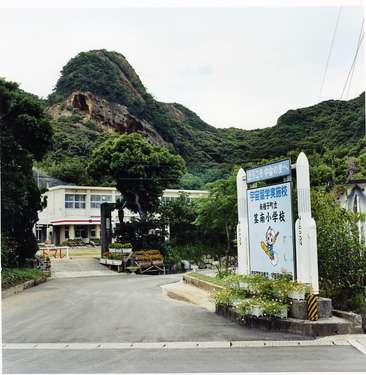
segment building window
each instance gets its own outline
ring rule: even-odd
[[[96,238],[96,228],[95,226],[91,226],[90,231],[90,237],[92,238]]]
[[[108,202],[112,202],[112,195],[91,195],[91,208],[100,208],[101,203]]]
[[[87,238],[87,227],[83,226],[76,225],[75,228],[75,238],[78,239],[83,238]]]
[[[175,202],[173,201],[177,200],[177,197],[163,196],[161,199],[163,203]]]
[[[69,239],[69,226],[65,226],[65,239]]]
[[[84,209],[86,208],[85,202],[86,198],[86,195],[84,194],[65,194],[65,208],[69,208]]]

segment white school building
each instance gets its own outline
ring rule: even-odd
[[[44,210],[39,212],[39,220],[35,226],[35,232],[38,243],[49,242],[58,245],[68,239],[79,239],[86,243],[94,239],[100,239],[100,204],[106,202],[111,203],[115,203],[120,194],[116,188],[109,187],[76,186],[68,185],[62,185],[60,186],[50,187],[47,192],[43,195],[47,200],[47,206]],[[187,193],[190,199],[205,198],[208,196],[208,191],[200,190],[184,190],[166,189],[163,194],[162,200],[168,201],[176,199],[181,192]],[[124,210],[124,220],[129,221],[138,215],[126,209]],[[112,226],[119,222],[117,209],[112,212]]]

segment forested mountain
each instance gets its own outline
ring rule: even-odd
[[[55,134],[54,150],[37,166],[53,176],[72,182],[84,184],[92,182],[85,172],[85,165],[94,147],[107,137],[126,132],[139,132],[153,143],[163,145],[178,153],[185,159],[190,173],[182,179],[182,186],[200,188],[204,182],[211,181],[228,173],[234,165],[239,164],[245,167],[252,165],[257,162],[287,156],[295,157],[300,150],[307,152],[314,161],[314,177],[320,181],[331,179],[341,183],[351,176],[359,176],[366,173],[362,157],[365,153],[365,141],[361,139],[365,133],[365,93],[350,101],[326,101],[311,107],[288,111],[278,119],[277,124],[272,127],[254,130],[245,130],[233,128],[218,129],[204,122],[192,111],[178,103],[163,103],[156,100],[147,91],[133,68],[121,54],[104,50],[97,50],[79,53],[64,66],[54,91],[48,98],[48,112],[52,115]]]

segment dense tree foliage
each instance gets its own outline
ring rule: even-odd
[[[45,114],[42,103],[35,97],[20,90],[17,84],[0,79],[0,115],[1,137],[1,169],[2,173],[1,184],[1,216],[2,226],[1,230],[2,244],[2,265],[9,266],[24,263],[25,259],[33,256],[38,248],[32,231],[34,225],[38,218],[37,211],[42,208],[39,190],[34,180],[32,170],[32,159],[40,160],[51,144],[52,132],[48,118]]]
[[[154,213],[157,209],[164,189],[168,187],[169,185],[178,181],[185,171],[185,164],[182,158],[178,155],[174,155],[164,148],[152,145],[144,139],[140,134],[135,133],[108,139],[103,143],[93,152],[89,166],[89,170],[93,177],[99,180],[111,177],[114,181],[117,188],[122,194],[126,202],[126,207],[134,212],[139,213],[141,219],[146,220],[148,213]]]
[[[237,205],[236,182],[236,175],[235,173],[224,179],[222,179],[208,185],[209,192],[209,198],[200,200],[198,207],[198,216],[196,220],[196,223],[202,231],[204,243],[205,242],[214,247],[218,244],[226,243],[226,254],[231,255],[232,242],[235,238],[237,219]]]
[[[142,95],[146,93],[145,89],[137,75],[122,55],[104,50],[98,50],[96,51],[82,52],[68,62],[62,70],[61,76],[56,85],[55,91],[49,96],[49,103],[55,103],[65,98],[73,92],[78,91],[89,91],[112,102],[119,103],[130,107],[137,111],[141,111],[143,103]]]
[[[318,250],[320,285],[322,294],[333,299],[333,303],[336,308],[366,312],[366,247],[360,243],[357,222],[361,218],[352,212],[341,208],[338,203],[334,194],[325,193],[320,191],[314,191],[312,197],[312,211],[317,224]]]
[[[199,232],[196,225],[194,223],[197,218],[197,211],[194,202],[189,197],[188,193],[181,193],[177,199],[171,200],[166,202],[162,202],[157,213],[160,215],[162,226],[169,226],[170,234],[170,241],[178,245],[182,245],[191,244],[199,241]]]
[[[83,118],[80,114],[76,113],[68,117],[62,116],[52,121],[52,127],[54,132],[53,143],[53,150],[45,155],[42,161],[36,163],[36,166],[51,176],[59,179],[68,183],[74,183],[80,185],[92,185],[96,182],[87,174],[87,166],[93,150],[100,144],[109,137],[109,134],[103,132],[96,126],[94,122]],[[108,180],[104,182],[108,185]]]

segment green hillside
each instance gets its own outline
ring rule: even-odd
[[[193,112],[178,103],[163,103],[156,100],[148,93],[137,74],[122,54],[103,50],[81,52],[65,65],[53,93],[49,96],[48,103],[51,108],[63,105],[74,92],[88,92],[111,103],[117,103],[126,107],[129,114],[140,121],[149,125],[159,134],[169,148],[180,154],[186,161],[190,173],[200,178],[201,183],[214,180],[228,173],[236,163],[245,167],[259,161],[294,155],[302,149],[320,164],[328,159],[341,165],[334,179],[345,180],[348,176],[347,166],[350,158],[356,157],[355,163],[361,165],[356,173],[362,174],[362,163],[358,159],[360,155],[353,155],[353,150],[366,148],[361,140],[364,134],[365,125],[365,93],[350,101],[326,101],[310,107],[288,111],[278,119],[277,124],[272,127],[254,130],[245,130],[233,128],[218,129],[204,122]],[[93,122],[93,116],[87,116],[76,108],[69,108],[71,115],[56,117],[53,123],[56,135],[54,150],[48,156],[39,166],[55,176],[72,182],[83,183],[91,182],[85,174],[84,161],[88,159],[91,151],[108,134]],[[197,178],[187,175],[183,184],[197,183]]]

